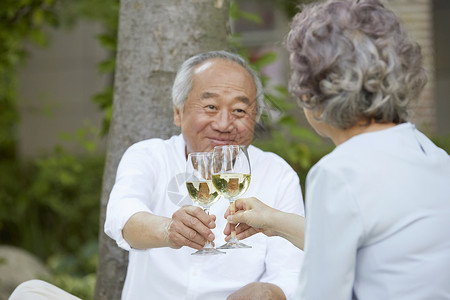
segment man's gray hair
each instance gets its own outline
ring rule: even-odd
[[[175,78],[172,90],[172,101],[175,106],[182,111],[186,100],[192,88],[193,76],[195,67],[208,60],[213,59],[224,59],[224,60],[236,63],[244,68],[252,77],[254,81],[256,89],[256,95],[257,107],[256,116],[259,117],[262,112],[264,105],[264,96],[262,84],[257,74],[242,57],[236,54],[225,51],[210,51],[212,52],[207,52],[196,55],[186,60],[179,69]]]

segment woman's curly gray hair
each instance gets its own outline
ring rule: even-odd
[[[317,3],[307,6],[294,17],[286,42],[286,46],[290,52],[290,61],[292,72],[289,84],[290,92],[299,98],[300,106],[313,110],[320,120],[337,128],[344,129],[350,128],[362,120],[369,122],[387,123],[391,122],[398,123],[406,122],[411,106],[418,98],[427,80],[426,74],[422,64],[422,55],[419,45],[410,41],[395,14],[384,6],[379,0],[332,0],[322,3]]]

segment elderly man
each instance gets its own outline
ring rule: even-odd
[[[131,146],[123,155],[117,171],[116,181],[111,193],[107,208],[105,231],[120,247],[129,251],[129,265],[121,299],[238,299],[289,299],[295,291],[302,262],[302,251],[281,238],[256,235],[246,241],[253,248],[227,250],[226,255],[208,256],[192,256],[193,249],[201,249],[207,240],[221,244],[224,240],[223,230],[226,226],[226,220],[221,217],[216,220],[215,214],[222,216],[227,208],[228,202],[222,199],[211,207],[211,217],[198,207],[191,205],[183,184],[178,192],[176,182],[180,181],[185,168],[187,155],[192,152],[211,151],[214,146],[232,144],[249,146],[253,138],[254,126],[263,106],[263,95],[261,83],[254,72],[240,56],[223,51],[215,51],[197,55],[185,61],[178,72],[173,87],[174,121],[182,133],[167,140],[152,139],[139,142]],[[264,202],[281,210],[303,215],[303,204],[298,176],[286,162],[274,154],[264,152],[250,145],[248,149],[252,170],[252,180],[247,193],[256,196]]]

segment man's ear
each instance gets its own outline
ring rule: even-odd
[[[177,127],[181,127],[181,125],[182,111],[180,109],[175,106],[174,107],[174,123]]]

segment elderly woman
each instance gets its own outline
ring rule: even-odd
[[[409,40],[397,17],[378,0],[333,0],[305,7],[293,20],[287,42],[292,70],[290,92],[297,97],[311,126],[321,135],[330,138],[337,147],[317,163],[308,174],[306,184],[306,211],[305,254],[298,295],[300,299],[409,299],[450,299],[450,157],[407,121],[426,80],[419,46]],[[241,222],[238,238],[243,238],[256,232],[283,236],[299,247],[303,247],[303,218],[274,210],[254,198],[237,200],[236,205],[240,211],[228,219],[235,224]]]

